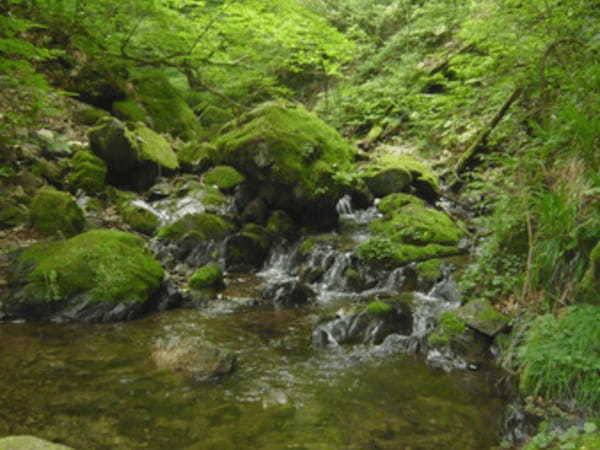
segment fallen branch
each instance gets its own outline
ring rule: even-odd
[[[506,114],[513,103],[519,98],[523,91],[521,87],[515,89],[507,100],[498,111],[490,122],[476,137],[463,154],[456,166],[454,171],[457,178],[470,166],[473,164],[475,158],[486,149],[487,140],[490,134]]]

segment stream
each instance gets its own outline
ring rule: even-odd
[[[0,324],[0,406],[0,436],[28,434],[81,449],[335,449],[489,449],[499,443],[501,416],[507,401],[496,388],[497,373],[489,366],[470,372],[462,361],[426,349],[423,344],[436,316],[460,304],[453,294],[451,277],[446,277],[423,293],[406,290],[403,269],[375,275],[366,288],[358,292],[350,288],[344,274],[352,260],[349,249],[365,238],[365,227],[377,214],[374,208],[356,212],[344,200],[337,206],[342,218],[343,245],[319,242],[301,259],[299,244],[283,243],[275,247],[263,269],[255,274],[227,275],[227,287],[217,299],[199,307],[162,312],[131,322],[98,325],[10,323]],[[202,381],[157,368],[150,355],[160,339],[204,339],[237,356],[234,372],[221,378]],[[402,293],[414,307],[410,334],[388,334],[379,340],[365,339],[353,345],[341,345],[334,326],[343,324],[355,304]],[[306,267],[319,269],[319,275],[306,282],[315,294],[315,300],[302,307],[281,306],[276,300],[286,286],[305,278]],[[273,301],[263,299],[268,290]]]

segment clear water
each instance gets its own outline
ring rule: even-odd
[[[134,322],[106,325],[0,324],[0,435],[30,434],[64,443],[78,449],[349,449],[487,449],[497,443],[499,415],[505,402],[494,393],[494,373],[457,371],[449,374],[429,368],[415,356],[378,357],[367,348],[314,349],[310,344],[310,334],[319,319],[314,310],[277,311],[246,309],[224,315],[184,309],[154,315]],[[238,354],[237,371],[221,380],[201,383],[156,368],[150,356],[153,345],[160,337],[199,336]]]

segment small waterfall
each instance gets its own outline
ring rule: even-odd
[[[131,204],[137,207],[144,209],[150,212],[156,216],[159,220],[161,225],[164,225],[173,221],[170,215],[165,211],[160,210],[155,208],[145,201],[140,199],[136,199]]]
[[[336,206],[336,210],[340,216],[348,216],[353,214],[354,212],[353,210],[351,196],[349,195],[345,195],[337,202]]]

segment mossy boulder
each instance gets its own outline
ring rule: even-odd
[[[187,140],[191,140],[202,134],[202,128],[193,111],[188,105],[181,94],[162,73],[153,71],[147,71],[134,75],[132,82],[143,109],[151,119],[152,127],[160,133],[169,133]],[[129,113],[133,111],[136,115],[140,114],[139,109],[129,105],[124,109],[122,104],[116,106],[121,110]]]
[[[209,156],[215,152],[215,147],[207,143],[203,143],[194,140],[181,144],[176,150],[176,151],[182,170],[186,172],[195,173],[200,173],[205,171],[212,165],[211,156]]]
[[[337,220],[335,204],[343,194],[353,189],[353,161],[355,150],[337,132],[301,106],[283,102],[267,102],[242,116],[239,121],[231,123],[229,130],[216,141],[217,150],[214,154],[215,162],[232,166],[247,176],[252,182],[261,187],[261,195],[272,208],[285,210],[306,224],[329,226]]]
[[[365,182],[373,195],[377,197],[384,197],[390,194],[406,191],[412,188],[418,196],[429,200],[435,200],[440,195],[440,183],[438,177],[426,163],[408,154],[384,153],[361,167],[361,177]]]
[[[199,243],[203,241],[214,239],[221,239],[232,233],[235,229],[234,224],[229,220],[223,217],[209,213],[200,213],[196,214],[189,214],[184,216],[175,222],[159,229],[157,235],[159,240],[168,241],[186,241],[192,243]]]
[[[220,265],[213,263],[209,263],[199,268],[190,278],[188,284],[191,289],[217,288],[223,286],[223,271]]]
[[[70,447],[46,441],[33,436],[9,436],[7,437],[0,438],[0,450],[68,450],[72,448]]]
[[[269,233],[265,228],[255,224],[247,224],[240,232],[235,234],[228,238],[225,244],[225,260],[226,268],[231,271],[245,271],[260,268],[268,256],[270,245]]]
[[[31,203],[30,210],[30,217],[32,226],[46,235],[61,234],[68,237],[83,231],[85,221],[83,212],[74,199],[70,194],[48,187],[38,190]]]
[[[102,120],[110,117],[110,113],[108,111],[80,102],[76,102],[75,110],[72,116],[75,122],[82,125],[91,126],[95,125]]]
[[[160,220],[153,212],[137,203],[134,201],[126,201],[120,203],[118,207],[118,211],[123,221],[131,227],[135,231],[149,235],[153,235],[160,225]]]
[[[179,167],[177,156],[166,139],[139,122],[132,128],[127,127],[117,119],[109,119],[90,131],[89,135],[92,152],[106,162],[109,170],[108,181],[117,186],[141,190],[146,189],[152,185],[161,170],[173,170]]]
[[[245,181],[246,177],[234,168],[229,166],[216,166],[205,173],[202,178],[204,183],[217,186],[220,189],[225,192],[230,192],[237,186]]]
[[[357,254],[366,263],[392,267],[415,261],[418,262],[441,257],[453,256],[462,253],[457,246],[461,238],[465,236],[463,228],[457,224],[448,216],[442,212],[427,206],[420,199],[404,194],[393,194],[381,200],[377,207],[384,216],[370,223],[369,228],[373,235],[370,239],[359,246]]]
[[[44,179],[53,184],[58,184],[62,183],[63,179],[63,169],[58,163],[42,158],[38,158],[35,162],[30,169],[32,173],[39,177]]]
[[[593,304],[600,305],[600,241],[592,251],[590,255],[588,268],[584,277],[577,287],[576,293],[576,297],[580,300]]]
[[[80,234],[70,239],[36,244],[13,255],[13,261],[10,268],[9,287],[10,292],[0,303],[3,313],[11,317],[19,317],[35,319],[54,319],[99,322],[132,319],[151,309],[157,299],[156,295],[160,289],[164,273],[162,267],[149,253],[142,238],[125,232],[100,229]]]
[[[474,299],[461,307],[456,311],[456,315],[470,327],[487,336],[493,337],[506,328],[509,322],[509,318],[495,309],[488,300],[482,299]]]
[[[106,180],[107,171],[107,167],[104,161],[92,153],[87,151],[79,151],[71,158],[72,171],[67,180],[69,184],[75,191],[80,189],[89,194],[98,194],[104,189]]]

